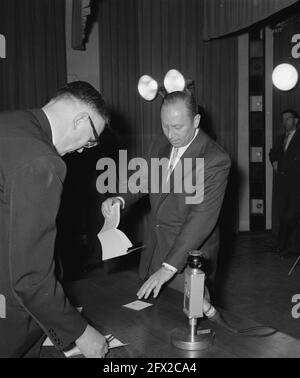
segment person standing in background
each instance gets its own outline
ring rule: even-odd
[[[300,142],[299,119],[298,113],[294,110],[286,109],[281,114],[281,119],[284,130],[284,134],[280,135],[276,143],[269,153],[269,158],[275,172],[277,185],[277,201],[279,220],[278,245],[276,252],[283,257],[289,257],[300,253],[299,233],[300,207]]]

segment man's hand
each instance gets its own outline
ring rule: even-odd
[[[76,344],[82,353],[86,358],[104,358],[106,353],[108,352],[108,345],[106,340],[104,336],[102,335],[95,329],[89,325],[88,325],[84,333],[76,340]]]
[[[115,197],[110,197],[112,198],[109,198],[102,203],[101,209],[102,213],[105,218],[109,218],[111,216],[112,212],[112,206],[116,203],[120,203],[121,207],[122,206],[122,202],[119,198]]]
[[[137,295],[139,299],[143,298],[147,299],[153,290],[153,296],[155,299],[158,295],[163,284],[168,281],[173,277],[176,272],[174,272],[163,267],[162,267],[152,275],[150,277],[142,286],[138,292]]]

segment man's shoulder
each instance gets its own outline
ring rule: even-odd
[[[40,164],[40,169],[44,165],[45,169],[56,169],[59,175],[63,177],[65,174],[65,164],[56,151],[49,138],[41,128],[39,124],[30,111],[22,110],[0,113],[0,156],[1,160],[0,164],[6,177],[13,175],[18,170],[38,164]]]
[[[197,139],[199,143],[199,149],[205,158],[209,160],[218,161],[225,161],[229,163],[230,163],[231,160],[229,155],[224,148],[207,134],[203,131],[201,130],[198,135]]]
[[[25,155],[38,154],[57,154],[50,137],[41,126],[38,120],[34,117],[33,110],[16,110],[18,111],[4,112],[0,113],[0,142],[3,146],[7,145],[14,150],[18,150],[18,155],[25,157]],[[36,114],[43,111],[35,109]]]

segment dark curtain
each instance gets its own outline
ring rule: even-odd
[[[203,42],[203,0],[126,0],[101,0],[99,12],[100,38],[100,87],[114,111],[113,127],[122,133],[132,156],[145,156],[152,140],[161,133],[160,112],[160,98],[149,104],[141,99],[137,92],[137,84],[141,75],[149,74],[161,83],[168,69],[177,68],[187,79],[194,79],[197,100],[205,112],[201,125],[209,133],[216,136],[217,140],[231,155],[234,168],[236,159],[237,115],[237,42],[235,37],[208,42]],[[233,228],[234,207],[235,187],[231,178],[228,202],[230,210],[226,224]]]
[[[297,2],[299,0],[204,0],[204,27],[203,35],[204,39],[208,39],[217,38],[246,28],[269,17],[282,9],[287,7]]]
[[[122,137],[123,147],[134,153],[136,150],[136,139],[133,135],[140,130],[140,103],[136,89],[139,70],[137,10],[137,0],[128,0],[124,1],[116,0],[100,0],[99,19],[100,61],[100,83],[101,89],[112,110],[112,124]]]
[[[0,110],[40,107],[54,94],[57,89],[66,83],[66,57],[65,34],[65,0],[0,0],[0,34],[5,35],[7,48],[7,59],[0,59]]]
[[[206,115],[206,129],[212,128],[218,141],[230,154],[234,161],[236,156],[236,143],[237,121],[236,117],[237,95],[237,42],[235,37],[208,42],[203,42],[203,1],[195,0],[129,0],[125,2],[121,0],[101,0],[99,12],[100,38],[100,83],[102,91],[112,107],[115,121],[112,125],[123,134],[133,156],[145,154],[152,139],[161,132],[160,117],[160,98],[151,103],[144,102],[137,93],[137,84],[141,74],[149,74],[161,82],[168,69],[175,68],[180,70],[186,78],[195,80],[196,96]]]

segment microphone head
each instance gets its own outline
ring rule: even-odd
[[[203,254],[202,252],[198,250],[194,250],[194,251],[189,252],[188,259],[188,263],[191,268],[196,269],[201,267],[202,265],[203,258]]]

